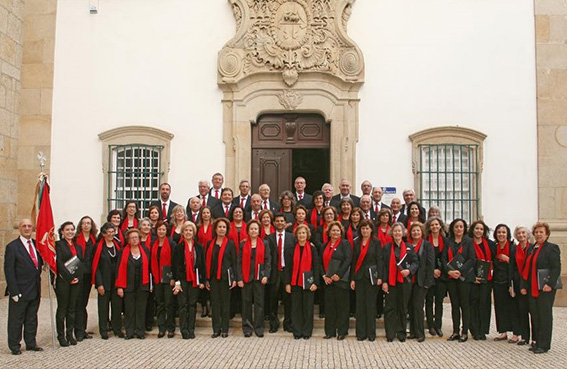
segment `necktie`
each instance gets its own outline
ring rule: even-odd
[[[325,207],[328,207],[329,205],[329,201],[325,201]]]
[[[278,270],[281,271],[282,271],[282,264],[281,259],[282,245],[283,241],[282,240],[282,233],[279,233],[278,236],[279,236],[278,243],[278,259],[277,257],[278,263]]]
[[[228,217],[229,213],[229,206],[227,205],[225,205],[225,216]]]
[[[196,223],[196,213],[193,213],[192,217],[193,219],[193,223]]]
[[[393,224],[396,223],[397,217],[397,215],[393,215],[393,221],[392,219]]]
[[[254,212],[254,219],[256,219],[257,221],[258,217],[258,212]]]
[[[35,253],[32,246],[31,240],[28,240],[28,243],[29,253],[34,264],[37,270],[38,266],[38,261],[36,257]]]
[[[167,218],[167,214],[166,203],[163,203],[162,206],[162,215],[163,219],[166,219]]]
[[[206,207],[207,203],[206,202],[206,196],[202,196],[202,206],[203,208]]]
[[[302,194],[298,194],[298,200],[301,201],[303,197],[303,195]]]
[[[264,200],[264,210],[267,210],[268,208],[267,200]]]
[[[218,189],[216,190],[215,191],[215,198],[218,199],[219,197]]]
[[[245,197],[241,197],[240,201],[240,205],[243,209],[244,207],[245,202],[246,198]]]
[[[378,215],[379,211],[379,207],[377,203],[375,206],[375,211]]]
[[[368,221],[369,217],[368,213],[366,213],[365,217]]]

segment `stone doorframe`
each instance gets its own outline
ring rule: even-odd
[[[315,113],[323,116],[327,124],[331,124],[330,155],[330,180],[335,187],[343,177],[354,183],[356,177],[356,143],[358,139],[358,121],[359,91],[364,81],[364,66],[362,53],[354,42],[347,36],[347,25],[354,0],[267,0],[263,2],[252,2],[244,0],[228,0],[235,16],[237,31],[233,39],[228,42],[219,53],[218,64],[218,84],[223,92],[223,140],[225,144],[225,182],[236,189],[241,179],[250,179],[252,162],[251,149],[252,142],[251,127],[261,114],[304,113]]]

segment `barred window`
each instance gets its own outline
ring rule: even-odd
[[[163,173],[161,169],[161,153],[164,147],[139,144],[132,144],[128,145],[110,145],[109,150],[108,192],[109,196],[107,200],[109,209],[123,209],[127,200],[136,200],[141,210],[141,214],[145,214],[152,201],[159,199],[159,187]]]
[[[419,145],[420,153],[420,166],[417,173],[421,191],[418,195],[424,207],[428,208],[435,205],[439,207],[443,218],[449,220],[460,217],[469,222],[478,218],[478,201],[479,203],[477,160],[478,145],[440,144],[435,145]]]

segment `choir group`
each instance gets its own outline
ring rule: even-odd
[[[61,346],[73,345],[91,336],[86,332],[88,298],[93,284],[97,291],[99,331],[104,340],[112,333],[118,337],[144,339],[157,316],[158,338],[175,336],[177,314],[183,339],[194,339],[198,301],[202,306],[202,317],[212,316],[212,338],[228,336],[230,318],[241,313],[243,336],[264,336],[265,321],[269,321],[269,332],[275,332],[280,328],[279,305],[283,304],[283,329],[292,333],[295,339],[309,339],[312,335],[315,303],[324,322],[325,339],[336,338],[341,341],[347,336],[350,316],[356,318],[356,340],[376,340],[376,320],[384,316],[386,341],[413,339],[424,342],[426,329],[431,336],[442,336],[443,301],[448,293],[451,303],[452,331],[448,336],[449,341],[485,340],[489,331],[493,299],[498,334],[493,340],[528,346],[536,354],[550,350],[552,330],[552,308],[556,291],[560,286],[560,252],[558,246],[548,241],[550,230],[548,224],[539,222],[530,229],[524,226],[515,227],[514,232],[505,224],[498,224],[492,233],[481,219],[468,224],[458,217],[445,226],[438,208],[424,209],[411,189],[403,192],[403,202],[395,197],[388,206],[382,202],[382,189],[363,181],[361,198],[352,194],[349,181],[341,180],[339,194],[333,196],[333,187],[329,184],[310,195],[305,193],[305,178],[295,179],[295,192],[283,190],[277,202],[270,198],[270,186],[262,184],[256,194],[251,194],[249,181],[241,181],[237,197],[230,188],[222,188],[223,176],[216,172],[212,189],[208,181],[199,181],[199,195],[190,198],[186,207],[170,201],[171,186],[165,183],[160,186],[160,201],[153,202],[142,219],[137,201],[127,201],[123,210],[112,210],[99,232],[92,218],[86,215],[76,225],[66,221],[59,229],[60,239],[56,244],[58,271],[55,283],[58,304],[56,316],[58,340]],[[80,265],[68,264],[71,259],[80,260]]]

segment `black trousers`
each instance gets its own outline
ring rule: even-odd
[[[291,326],[294,337],[311,337],[313,329],[314,300],[315,292],[311,292],[310,290],[303,290],[303,287],[297,286],[291,286]]]
[[[230,314],[231,291],[227,280],[220,280],[213,278],[210,282],[210,293],[212,313],[212,320],[213,332],[218,333],[216,332],[228,333],[229,326]]]
[[[114,335],[117,336],[121,332],[122,322],[121,317],[123,300],[117,293],[115,287],[110,291],[105,291],[104,296],[97,293],[98,297],[97,303],[98,307],[98,315],[99,333],[108,332],[109,312],[112,314],[110,319]],[[108,310],[110,305],[110,311]]]
[[[197,287],[193,287],[192,282],[188,282],[184,280],[181,280],[181,287],[183,291],[178,294],[179,309],[180,329],[182,334],[194,333],[195,329],[196,313],[196,306],[201,290]]]
[[[23,337],[27,348],[37,346],[36,340],[36,336],[38,324],[37,314],[40,303],[40,299],[39,295],[36,299],[28,301],[21,299],[16,303],[12,298],[9,298],[8,315],[8,320],[7,324],[8,328],[8,345],[11,351],[15,351],[19,350],[21,346],[20,343],[22,339],[22,327],[23,329]]]
[[[291,330],[291,309],[290,296],[285,291],[285,286],[283,280],[283,272],[276,271],[272,270],[272,273],[277,273],[272,278],[271,284],[268,285],[270,290],[269,295],[269,306],[270,328],[273,329],[278,329],[280,324],[278,316],[278,309],[280,297],[281,297],[284,307],[284,317],[283,324],[284,330]]]
[[[175,309],[173,305],[173,293],[172,288],[169,284],[159,283],[154,286],[154,298],[156,302],[156,311],[158,328],[160,332],[175,332]]]
[[[513,300],[509,292],[509,287],[507,283],[505,284],[493,283],[494,302],[494,306],[496,321],[496,325],[498,333],[503,333],[513,331],[516,322],[518,318],[517,310],[513,308]]]
[[[451,303],[451,307],[453,327],[453,333],[459,334],[460,325],[462,315],[462,334],[468,334],[470,321],[470,297],[471,283],[450,279],[447,283],[447,287]]]
[[[545,350],[549,350],[551,346],[553,319],[553,314],[552,310],[554,301],[555,299],[556,291],[554,288],[551,292],[547,292],[540,291],[539,297],[535,298],[531,296],[529,298],[529,302],[530,312],[533,318],[534,334],[534,338],[537,347]]]
[[[155,291],[151,292],[148,292],[148,296],[146,305],[145,322],[145,327],[148,331],[152,329],[154,322],[154,316],[157,310],[156,305]]]
[[[376,301],[377,309],[377,315],[383,315],[384,313],[384,293],[380,287],[379,290],[377,294],[377,303]]]
[[[87,323],[88,317],[87,307],[92,286],[91,282],[91,278],[92,274],[85,274],[82,279],[80,283],[80,291],[77,303],[76,311],[75,326],[74,328],[75,332],[75,336],[78,338],[83,338],[86,334]]]
[[[359,338],[370,338],[374,339],[376,336],[376,303],[379,287],[371,284],[369,279],[364,278],[355,281],[356,310],[355,314],[356,322],[356,336]]]
[[[387,339],[392,340],[394,339],[396,335],[400,338],[406,338],[406,332],[408,309],[408,305],[411,293],[412,285],[409,281],[404,281],[402,285],[398,283],[396,286],[389,286],[389,293],[385,295],[385,301],[384,318],[386,335]]]
[[[76,309],[81,287],[80,283],[74,284],[70,284],[57,278],[56,287],[57,302],[56,319],[57,335],[59,339],[63,339],[66,337],[72,337],[75,325]]]
[[[424,320],[424,309],[425,297],[428,291],[428,289],[421,287],[415,282],[412,287],[410,302],[411,310],[409,311],[410,319],[410,335],[416,336],[416,338],[420,338],[425,337]]]
[[[259,281],[251,281],[247,283],[244,283],[244,287],[241,289],[242,303],[242,329],[244,334],[251,334],[253,330],[257,335],[264,334],[264,294],[265,286]]]
[[[473,336],[480,335],[484,335],[489,333],[491,317],[491,310],[492,306],[491,295],[493,284],[491,282],[476,284],[478,283],[470,283],[470,330]]]
[[[338,287],[334,282],[329,285],[326,285],[325,290],[325,320],[324,327],[326,335],[333,337],[337,335],[341,336],[345,336],[348,334],[349,320],[349,290],[346,288]]]
[[[525,340],[529,341],[531,337],[536,337],[533,333],[533,322],[531,322],[532,319],[530,315],[529,308],[529,297],[526,295],[521,295],[518,291],[513,301],[515,307],[514,308],[517,312],[518,318],[516,322],[516,326],[514,328],[514,334],[519,335]]]
[[[319,314],[325,314],[325,289],[326,285],[323,279],[321,277],[320,279],[319,286],[317,291],[316,292],[319,305]]]
[[[131,337],[135,334],[139,337],[145,336],[146,308],[149,291],[143,291],[141,288],[137,287],[133,292],[124,292],[125,324],[126,336]]]
[[[443,310],[443,302],[445,297],[447,293],[447,286],[446,281],[439,279],[435,279],[435,285],[430,287],[427,291],[426,296],[425,304],[425,308],[427,324],[428,328],[435,328],[441,330],[442,326]]]

